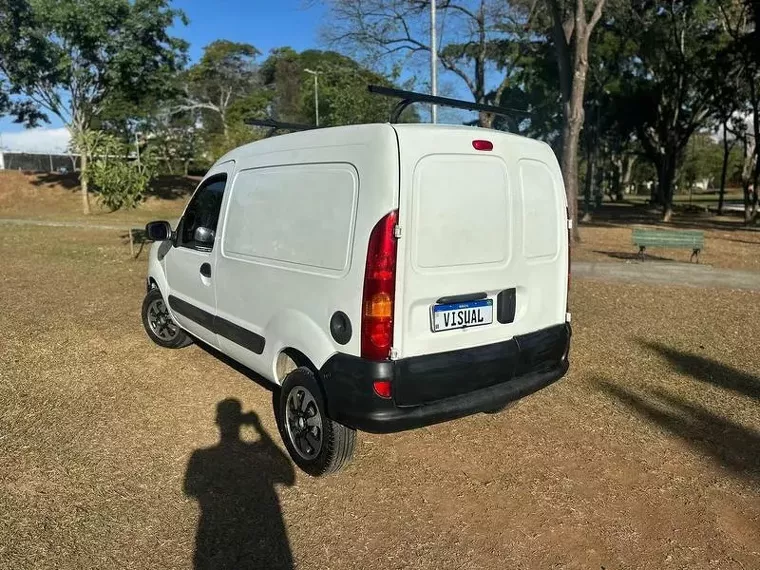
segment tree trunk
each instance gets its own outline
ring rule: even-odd
[[[752,184],[755,170],[756,148],[756,141],[754,136],[747,135],[744,142],[744,162],[742,170],[742,183],[744,198],[745,223],[749,223],[752,218]]]
[[[673,187],[676,171],[675,165],[676,161],[674,157],[666,155],[662,159],[661,167],[658,170],[658,189],[659,199],[663,209],[663,216],[662,221],[667,223],[671,221],[673,212],[672,206],[673,202]]]
[[[587,157],[586,176],[584,194],[584,213],[582,222],[590,222],[592,218],[592,212],[593,208],[592,203],[592,192],[596,176],[596,148],[593,141],[589,140]]]
[[[88,180],[89,176],[88,167],[88,157],[86,151],[80,151],[80,183],[83,211],[84,215],[89,215],[91,213],[88,194]]]
[[[718,215],[722,215],[723,211],[725,192],[725,188],[727,173],[730,150],[730,147],[728,143],[727,126],[728,118],[723,123],[723,158],[719,192]]]
[[[628,154],[623,157],[624,170],[623,179],[622,189],[623,194],[630,189],[631,179],[634,165],[636,161],[636,155]],[[621,197],[622,200],[622,194]]]
[[[189,160],[185,160],[184,163],[184,176],[187,177],[189,172]]]
[[[566,125],[563,131],[562,171],[566,188],[566,192],[570,216],[573,226],[572,235],[574,242],[580,242],[580,234],[578,228],[578,157],[577,155],[580,130],[582,123],[582,117],[579,122],[576,116],[576,120],[570,119],[566,120]]]
[[[574,242],[580,242],[580,234],[578,226],[577,200],[578,196],[578,150],[581,131],[584,123],[584,109],[583,104],[587,66],[586,56],[588,45],[587,40],[582,46],[576,45],[576,58],[570,100],[564,105],[565,123],[563,134],[562,171],[565,182],[568,202],[573,226],[572,234]]]
[[[495,119],[495,115],[491,113],[479,111],[479,117],[478,122],[480,127],[485,128],[492,128]]]

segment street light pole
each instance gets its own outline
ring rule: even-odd
[[[314,77],[314,94],[315,116],[315,122],[316,126],[319,126],[319,118],[318,95],[318,80],[319,72],[308,69],[304,69],[305,72],[308,73]]]
[[[431,53],[431,95],[436,96],[437,94],[437,54],[436,19],[436,0],[431,0],[430,7],[430,31]],[[431,117],[433,125],[437,123],[437,105],[433,104],[431,110]]]

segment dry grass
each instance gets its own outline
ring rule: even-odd
[[[579,261],[624,261],[637,258],[638,248],[631,243],[632,229],[636,227],[664,230],[697,229],[705,232],[705,247],[700,256],[700,262],[720,268],[760,271],[760,226],[745,226],[742,216],[719,216],[678,210],[670,224],[659,222],[660,212],[643,206],[626,203],[614,204],[606,203],[603,207],[595,212],[591,223],[581,223],[582,242],[573,246],[573,259]],[[689,262],[691,250],[663,248],[647,248],[647,254],[650,261],[663,260]]]
[[[240,445],[226,456],[223,448],[199,471],[209,493],[201,493],[205,539],[230,537],[262,554],[280,552],[279,563],[242,558],[235,568],[289,568],[289,550],[299,569],[405,568],[760,568],[760,332],[760,294],[727,291],[611,285],[575,280],[572,303],[575,331],[571,372],[566,379],[497,416],[480,415],[395,436],[362,435],[356,461],[343,473],[324,480],[312,479],[283,464],[268,392],[197,347],[168,352],[151,345],[140,328],[139,307],[143,293],[144,263],[129,261],[126,248],[108,231],[22,227],[1,236],[3,310],[0,321],[0,567],[18,570],[44,568],[186,568],[192,565],[200,505],[182,489],[191,453],[216,444],[215,405],[232,396],[257,413],[277,444]],[[254,430],[245,427],[244,440],[257,440]],[[219,556],[230,555],[228,543]]]
[[[700,255],[700,262],[706,264],[721,268],[760,271],[760,231],[745,229],[730,230],[716,229],[705,229],[705,249]],[[585,261],[616,262],[637,259],[638,248],[631,243],[632,227],[584,226],[582,230],[582,242],[572,247],[573,260]],[[679,249],[647,248],[648,261],[667,260],[688,263],[691,255],[691,250]],[[659,226],[637,224],[636,226],[663,229]]]

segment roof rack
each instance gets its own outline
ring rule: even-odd
[[[302,131],[320,128],[314,125],[307,125],[282,122],[271,119],[248,119],[244,121],[247,125],[271,128],[266,137],[272,136],[276,131],[281,130]]]
[[[487,105],[455,99],[430,95],[421,93],[391,88],[375,85],[368,85],[368,91],[374,94],[397,98],[401,99],[393,109],[390,116],[390,123],[398,122],[401,114],[409,105],[420,102],[436,104],[437,105],[474,111],[481,111],[505,116],[520,115],[526,116],[530,113],[521,110]]]

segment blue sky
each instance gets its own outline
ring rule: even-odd
[[[189,55],[192,61],[197,60],[206,44],[220,38],[253,44],[265,55],[273,48],[288,45],[299,51],[313,47],[319,47],[319,30],[327,13],[321,3],[301,0],[175,0],[173,5],[186,13],[190,21],[188,26],[175,26],[174,34],[185,39],[190,43]],[[3,148],[46,151],[63,149],[68,139],[60,121],[51,116],[51,124],[40,130],[28,131],[6,118],[0,119],[0,144]]]
[[[190,58],[195,61],[200,55],[204,46],[218,38],[254,44],[265,56],[272,48],[289,45],[298,51],[317,46],[319,29],[325,15],[325,9],[321,3],[302,0],[174,0],[174,6],[184,11],[191,21],[187,27],[178,26],[174,32],[190,42]]]

